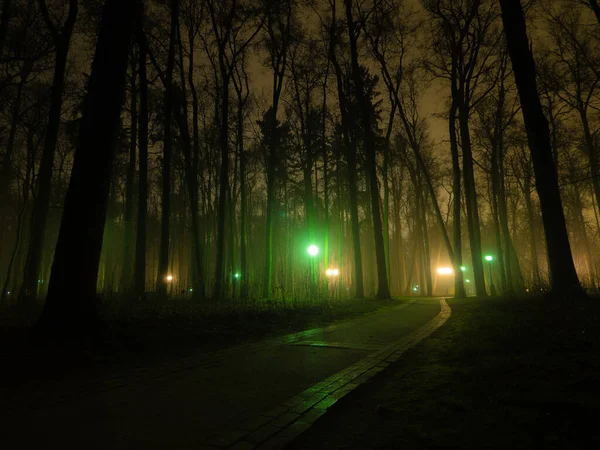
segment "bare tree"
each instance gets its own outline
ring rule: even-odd
[[[537,189],[540,200],[550,266],[552,289],[555,294],[562,295],[577,294],[581,292],[581,286],[574,266],[558,184],[556,171],[553,163],[548,122],[544,115],[537,89],[536,72],[533,55],[530,49],[525,20],[520,0],[500,0],[504,32],[521,103],[534,169]]]
[[[74,165],[68,190],[51,275],[48,294],[42,315],[38,323],[38,330],[43,336],[63,337],[69,339],[97,331],[97,317],[95,299],[99,261],[102,245],[111,172],[115,153],[115,146],[126,79],[126,70],[134,24],[134,17],[139,8],[139,3],[134,0],[106,0],[103,10],[93,65],[83,109],[83,114]]]

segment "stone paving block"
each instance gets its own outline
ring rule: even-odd
[[[321,408],[313,407],[306,412],[300,416],[299,421],[302,422],[307,423],[312,425],[318,418],[325,414],[326,410],[326,408]]]
[[[249,431],[253,431],[257,429],[266,424],[272,420],[272,418],[264,415],[260,415],[262,416],[257,416],[250,419],[243,423],[239,427],[240,429]]]
[[[255,450],[282,450],[295,438],[291,436],[287,436],[277,435],[260,444]]]
[[[303,397],[299,395],[292,397],[284,402],[283,405],[286,406],[291,407],[295,407],[306,400],[306,397]]]
[[[238,429],[236,430],[232,430],[229,432],[210,440],[209,443],[218,447],[227,447],[232,445],[236,442],[240,440],[247,435],[248,432],[245,430]]]
[[[332,384],[326,380],[324,380],[314,385],[311,389],[317,389],[317,391],[319,391],[323,389],[329,385],[330,384]]]
[[[338,397],[337,399],[333,394],[328,396],[321,401],[315,405],[315,408],[325,409],[329,408],[338,401]]]
[[[367,372],[353,380],[353,384],[355,384],[359,385],[364,383],[374,376],[374,374]]]
[[[292,424],[281,431],[275,437],[289,437],[293,439],[298,436],[303,432],[311,426],[305,422],[297,421]]]
[[[312,387],[307,389],[300,394],[298,395],[305,397],[310,397],[310,396],[319,392],[323,389],[319,387],[317,387],[316,385]]]
[[[256,444],[249,442],[245,440],[242,440],[233,445],[229,447],[228,446],[228,450],[252,450],[256,448]]]
[[[251,442],[258,444],[268,439],[268,438],[281,431],[281,428],[270,424],[267,424],[250,434],[245,437],[245,440]]]
[[[330,393],[327,391],[323,391],[306,398],[306,400],[295,406],[292,410],[294,412],[300,414],[308,409],[313,406],[328,395]]]
[[[290,407],[283,405],[279,405],[264,413],[261,415],[273,418],[277,417],[286,412],[290,409]]]
[[[278,417],[274,419],[270,422],[271,425],[276,426],[282,428],[288,425],[294,421],[299,418],[300,414],[290,411],[289,411],[282,414]]]

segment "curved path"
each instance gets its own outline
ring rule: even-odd
[[[184,359],[157,369],[137,371],[115,379],[101,380],[61,392],[49,392],[39,397],[2,402],[0,448],[34,448],[38,446],[67,449],[155,449],[280,448],[304,430],[341,397],[400,357],[401,353],[428,335],[449,317],[450,310],[445,300],[428,298],[415,300],[343,323]]]

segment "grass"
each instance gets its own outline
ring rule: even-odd
[[[402,360],[341,401],[290,447],[296,449],[354,448],[359,449],[439,449],[460,448],[513,449],[517,448],[572,449],[599,448],[600,434],[596,425],[600,412],[600,304],[598,300],[564,302],[541,298],[520,299],[451,300],[452,316],[442,328],[406,354]]]
[[[104,320],[105,328],[103,335],[92,345],[61,348],[31,345],[29,338],[35,312],[25,317],[14,314],[11,310],[0,313],[0,357],[15,370],[0,372],[0,378],[8,377],[15,380],[28,378],[32,372],[37,374],[41,367],[47,376],[55,376],[49,370],[85,371],[112,370],[117,366],[121,369],[128,366],[157,363],[176,357],[183,357],[194,353],[213,350],[272,336],[280,335],[323,326],[355,317],[397,304],[405,300],[384,301],[372,299],[360,300],[342,300],[326,302],[268,302],[256,301],[245,303],[194,303],[190,301],[173,299],[168,301],[122,302],[112,301],[101,304],[101,314]],[[77,343],[78,337],[73,335],[73,342]]]

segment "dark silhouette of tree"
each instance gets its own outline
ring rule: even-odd
[[[99,260],[102,246],[110,179],[115,152],[115,144],[118,130],[126,80],[126,71],[135,16],[140,4],[134,0],[107,0],[104,5],[93,64],[84,105],[73,169],[65,201],[65,205],[54,258],[47,299],[37,329],[45,336],[65,337],[71,339],[93,331],[97,320],[95,300]]]
[[[138,57],[140,110],[138,119],[139,145],[139,168],[136,234],[136,245],[134,261],[133,284],[134,291],[137,296],[145,295],[146,288],[147,219],[148,211],[148,155],[149,101],[147,71],[147,39],[144,33],[143,26],[144,17],[143,12],[137,24],[136,35],[136,40],[138,44]]]
[[[373,226],[377,264],[378,283],[377,298],[389,298],[390,294],[387,273],[380,207],[380,197],[376,169],[376,149],[371,120],[370,109],[367,104],[358,58],[356,27],[353,17],[353,4],[351,0],[345,0],[345,8],[351,54],[352,74],[356,89],[358,103],[361,111],[360,115],[363,129],[363,142],[368,174],[371,202]]]
[[[535,63],[529,44],[524,14],[520,0],[500,0],[504,32],[521,103],[535,174],[537,191],[539,195],[550,267],[552,291],[558,295],[580,294],[581,289],[573,261],[552,154],[548,122],[544,115],[537,89]]]
[[[50,199],[53,166],[61,119],[67,60],[72,35],[78,13],[78,0],[69,0],[68,13],[62,28],[53,21],[47,6],[45,0],[38,0],[41,14],[52,37],[56,55],[54,72],[51,90],[51,99],[46,138],[39,170],[37,196],[34,206],[27,258],[24,272],[21,296],[26,302],[31,303],[35,297],[37,291],[40,267]]]
[[[435,30],[436,36],[433,45],[435,51],[434,56],[427,61],[427,67],[437,76],[450,80],[452,101],[450,120],[455,116],[458,120],[458,131],[462,153],[462,168],[473,273],[477,295],[481,296],[486,295],[481,240],[480,222],[474,171],[473,155],[469,119],[478,102],[484,99],[490,87],[482,87],[484,77],[498,37],[493,25],[497,16],[494,2],[483,0],[476,0],[458,3],[451,0],[423,0],[424,7],[436,22]],[[457,130],[450,130],[452,135]],[[459,197],[455,194],[455,200]]]
[[[170,6],[170,26],[167,63],[164,75],[164,82],[165,88],[163,100],[163,110],[164,116],[162,172],[161,215],[161,228],[157,280],[157,291],[160,297],[166,297],[169,284],[169,261],[170,239],[171,201],[171,178],[173,150],[173,123],[174,91],[173,80],[175,64],[175,54],[177,42],[177,26],[179,10],[179,0],[172,0]]]

